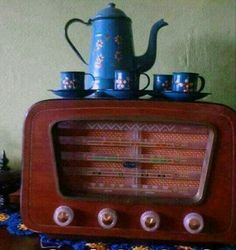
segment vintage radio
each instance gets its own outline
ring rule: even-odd
[[[223,105],[196,102],[192,103],[143,100],[47,100],[35,104],[27,115],[24,128],[22,190],[21,208],[24,222],[30,229],[51,234],[103,237],[118,237],[132,239],[185,241],[189,242],[236,243],[236,177],[235,154],[236,119],[235,112]]]

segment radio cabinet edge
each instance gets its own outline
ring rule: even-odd
[[[236,243],[236,206],[235,139],[236,117],[234,111],[222,105],[198,102],[192,103],[174,102],[98,100],[47,100],[35,104],[28,112],[24,126],[21,209],[24,223],[31,229],[50,234],[136,239],[215,243]]]

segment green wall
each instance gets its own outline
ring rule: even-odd
[[[0,0],[0,131],[0,150],[5,149],[10,160],[11,166],[15,168],[20,168],[22,143],[22,133],[24,118],[29,107],[36,102],[43,99],[56,98],[47,90],[58,88],[59,72],[67,70],[86,70],[86,68],[69,47],[64,38],[64,25],[70,19],[76,17],[86,20],[106,5],[110,1],[97,0]],[[115,0],[117,7],[125,11],[132,20],[134,41],[136,56],[145,53],[150,27],[155,21],[163,18],[170,24],[158,33],[158,47],[156,63],[148,73],[151,77],[155,73],[170,73],[174,71],[185,71],[198,72],[206,78],[206,87],[204,91],[212,93],[205,101],[221,103],[236,109],[236,0]],[[70,30],[71,36],[87,59],[89,52],[90,29],[76,23]]]

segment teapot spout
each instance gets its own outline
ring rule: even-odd
[[[148,47],[144,55],[136,57],[135,56],[136,70],[138,72],[144,72],[148,70],[152,67],[155,62],[156,58],[157,42],[157,33],[159,30],[161,28],[169,24],[165,22],[164,19],[162,19],[158,21],[152,26],[150,33]]]

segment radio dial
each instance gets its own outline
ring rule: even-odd
[[[72,221],[74,217],[74,213],[72,209],[70,207],[66,206],[59,206],[54,212],[53,218],[55,223],[60,226],[65,226],[69,225]]]
[[[114,227],[116,225],[117,221],[117,214],[113,209],[107,208],[105,208],[101,210],[98,214],[98,222],[101,227],[105,229],[109,229]]]
[[[194,234],[200,233],[203,230],[204,226],[204,222],[203,218],[200,214],[196,213],[190,213],[185,216],[183,223],[185,228],[189,233]]]
[[[160,217],[156,212],[152,211],[147,211],[143,213],[140,218],[140,222],[143,229],[146,231],[152,232],[158,229],[160,225]]]

